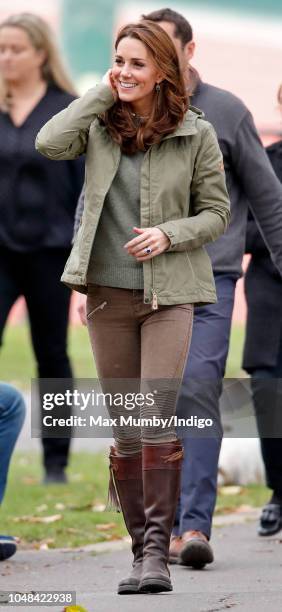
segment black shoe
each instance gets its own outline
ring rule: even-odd
[[[15,554],[17,549],[16,540],[14,537],[10,536],[0,535],[0,561],[3,561],[9,558]]]
[[[258,528],[258,535],[263,536],[267,536],[274,535],[282,529],[282,505],[274,503],[268,503],[262,510],[262,511]]]
[[[59,470],[50,470],[46,471],[42,484],[46,485],[53,484],[67,484],[68,480],[66,475],[63,469]]]

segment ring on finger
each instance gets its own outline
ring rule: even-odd
[[[152,250],[153,249],[149,246],[145,248],[144,251],[146,254],[151,254]]]

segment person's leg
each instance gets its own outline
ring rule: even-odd
[[[265,468],[267,486],[271,489],[272,495],[270,500],[263,509],[260,519],[258,530],[259,535],[272,535],[278,532],[282,527],[282,435],[281,431],[282,413],[281,407],[282,393],[282,333],[276,367],[270,368],[261,368],[253,371],[251,381],[253,400],[261,446],[262,455]]]
[[[184,447],[184,460],[182,468],[182,479],[180,500],[173,533],[180,536],[188,532],[201,532],[206,538],[210,539],[212,518],[216,501],[218,460],[221,444],[221,428],[219,410],[219,401],[222,389],[222,379],[224,375],[229,346],[230,332],[236,280],[223,274],[215,277],[217,291],[218,303],[197,309],[196,308],[191,345],[178,401],[177,414],[179,418],[195,415],[204,418],[212,418],[215,424],[213,437],[196,435],[188,436],[188,432],[182,432],[182,440]],[[208,557],[212,561],[211,548]]]
[[[267,485],[272,491],[276,491],[282,500],[282,437],[278,437],[279,433],[279,424],[277,421],[281,412],[281,401],[282,397],[281,380],[282,377],[277,378],[275,374],[275,368],[261,368],[253,371],[251,381],[252,394],[261,446],[262,455],[265,468]]]
[[[52,392],[52,384],[55,391],[63,393],[71,386],[72,372],[67,350],[67,337],[71,291],[59,281],[69,252],[69,249],[46,249],[29,256],[29,264],[25,273],[24,284],[24,293],[29,315],[32,342],[37,363],[38,376],[40,380],[39,388],[41,397],[44,391]],[[44,464],[47,480],[65,482],[64,470],[68,462],[71,432],[70,427],[64,430],[65,437],[44,437],[44,431],[42,440],[44,455]],[[66,418],[72,413],[67,405],[60,407],[58,416]],[[54,379],[47,382],[41,379]]]
[[[25,409],[22,398],[18,392],[8,385],[0,382],[0,505],[4,495],[9,464],[12,452],[23,422]],[[0,247],[0,348],[3,344],[3,333],[9,313],[13,305],[19,296],[21,291],[18,281],[17,266],[17,254],[12,253],[10,250]],[[16,540],[12,536],[0,535],[0,561],[6,560],[16,552]]]
[[[12,253],[7,249],[0,247],[0,349],[3,344],[3,334],[9,313],[13,305],[21,294],[21,288],[19,283],[17,267],[17,254]]]
[[[117,391],[122,393],[124,397],[129,391],[138,392],[140,384],[140,331],[134,308],[136,294],[141,293],[130,290],[98,286],[89,286],[89,292],[87,298],[87,324],[97,370],[103,392],[113,394]],[[129,575],[118,583],[118,594],[133,594],[138,592],[143,560],[143,545],[145,518],[143,500],[142,463],[140,428],[136,427],[127,427],[118,425],[112,428],[116,446],[111,446],[109,457],[110,476],[109,489],[109,501],[113,509],[121,510],[128,532],[132,538],[133,566]],[[111,418],[118,418],[124,415],[128,411],[110,404],[107,407]]]
[[[11,456],[17,439],[23,424],[25,415],[25,405],[22,395],[14,388],[10,385],[2,382],[0,382],[0,503],[2,502],[6,484],[9,465]]]
[[[261,445],[262,455],[266,473],[266,479],[267,485],[274,493],[274,495],[282,506],[282,438],[273,437],[275,438],[261,438]]]
[[[87,324],[98,376],[103,388],[104,393],[120,392],[124,394],[131,392],[138,392],[140,384],[141,353],[140,344],[140,331],[139,324],[134,311],[135,296],[136,292],[127,289],[90,285],[87,300]],[[133,454],[141,450],[140,428],[118,426],[113,428],[113,434],[118,454],[123,455]],[[132,414],[139,416],[135,410],[128,411],[124,406],[108,405],[107,408],[111,418],[118,418]]]
[[[143,565],[139,591],[144,592],[172,591],[169,569],[167,565],[168,561],[170,539],[180,487],[181,467],[183,455],[183,448],[176,435],[174,424],[168,424],[165,428],[157,422],[155,426],[146,425],[142,426],[142,459],[144,498],[144,507],[146,518],[143,553]],[[141,407],[141,416],[148,419],[157,417],[161,423],[168,422],[175,414],[177,395],[181,381],[191,338],[193,318],[193,305],[184,304],[174,306],[160,307],[158,311],[144,315],[141,336],[141,362],[142,384],[154,390],[154,405]],[[140,308],[140,316],[142,317],[143,304]]]
[[[6,484],[9,465],[12,453],[17,439],[23,424],[25,415],[25,406],[24,401],[20,393],[10,385],[0,382],[0,505],[3,500]],[[16,552],[16,541],[14,537],[0,534],[0,562],[9,558]]]
[[[141,378],[144,385],[155,392],[154,404],[150,409],[146,404],[141,409],[141,417],[146,418],[155,416],[164,419],[169,423],[169,419],[175,415],[177,398],[181,384],[188,351],[190,346],[193,324],[193,316],[194,310],[193,305],[186,304],[171,306],[160,306],[159,310],[145,314],[142,318],[142,305],[140,311],[140,319],[142,323],[141,332]],[[165,427],[161,426],[151,427],[142,426],[142,442],[148,444],[163,443],[178,440],[174,423]]]

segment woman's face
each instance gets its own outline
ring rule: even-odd
[[[5,81],[10,82],[28,81],[31,76],[33,77],[35,72],[38,73],[38,70],[44,61],[45,53],[34,48],[27,33],[22,28],[6,26],[0,29],[0,71]]]
[[[140,114],[149,114],[155,93],[156,83],[161,80],[161,73],[157,69],[149,52],[144,44],[140,41],[134,38],[127,37],[122,39],[118,45],[116,52],[114,65],[112,71],[116,84],[119,98],[123,101],[131,104],[133,109]]]

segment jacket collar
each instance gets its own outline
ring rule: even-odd
[[[188,111],[185,116],[183,123],[172,133],[165,136],[162,140],[166,140],[172,138],[180,136],[186,136],[196,134],[198,131],[197,125],[197,121],[200,117],[202,120],[205,116],[201,110],[194,106],[190,106]]]
[[[167,135],[163,137],[161,141],[169,139],[180,136],[186,136],[196,134],[198,131],[197,125],[197,121],[199,118],[204,119],[205,115],[200,109],[194,106],[190,105],[189,109],[186,113],[183,121],[174,132]],[[106,132],[106,127],[99,125],[100,130]]]

